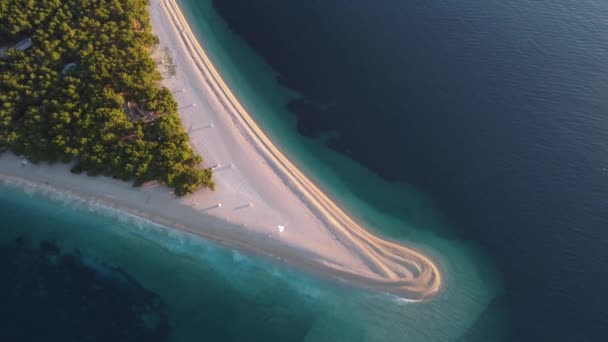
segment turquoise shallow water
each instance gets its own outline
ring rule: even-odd
[[[195,237],[173,231],[96,204],[84,202],[55,193],[43,193],[31,187],[26,189],[3,186],[0,191],[0,215],[3,225],[0,235],[0,244],[10,243],[20,236],[27,236],[35,242],[46,240],[54,241],[64,252],[79,251],[86,263],[102,271],[100,266],[119,268],[148,290],[156,294],[166,303],[171,326],[171,341],[190,341],[200,338],[228,341],[265,341],[270,339],[297,341],[386,341],[404,340],[404,336],[411,341],[448,340],[461,334],[468,328],[467,324],[479,313],[479,294],[485,291],[483,287],[461,287],[461,291],[447,291],[435,300],[425,303],[408,303],[390,296],[357,290],[300,273],[269,262],[210,244]]]
[[[608,1],[465,0],[385,1],[354,0],[294,1],[254,0],[212,0],[213,10],[204,1],[184,0],[191,8],[193,23],[204,13],[211,19],[215,9],[228,26],[277,71],[276,82],[299,92],[285,109],[266,93],[275,89],[258,75],[273,74],[255,65],[246,49],[211,20],[209,25],[229,58],[219,58],[245,77],[233,78],[232,85],[250,105],[265,100],[272,105],[253,113],[269,127],[283,121],[285,132],[292,132],[283,143],[289,155],[304,162],[300,165],[356,215],[374,223],[378,230],[423,245],[460,264],[476,267],[460,254],[449,250],[431,234],[423,236],[417,232],[428,231],[450,239],[463,239],[482,248],[501,274],[504,296],[491,307],[508,306],[510,341],[608,341],[608,315],[606,311],[608,279],[601,270],[608,269],[606,229],[608,225],[608,128],[608,92],[605,38],[608,33]],[[318,148],[324,138],[326,146],[368,168],[395,187],[391,189],[348,162]],[[397,185],[404,181],[419,192]],[[318,140],[316,145],[300,136]]]
[[[501,292],[500,280],[488,258],[473,246],[463,241],[442,239],[436,232],[449,230],[429,197],[404,184],[398,185],[386,183],[361,166],[323,147],[319,141],[307,140],[294,134],[295,122],[282,112],[285,102],[298,95],[277,86],[270,68],[230,32],[206,1],[182,2],[187,16],[216,65],[245,106],[271,137],[292,159],[350,213],[382,234],[410,243],[432,255],[441,264],[446,286],[438,297],[424,303],[408,303],[389,296],[352,289],[208,243],[197,238],[169,230],[103,207],[54,194],[42,194],[32,188],[25,192],[10,185],[0,189],[1,242],[10,242],[20,235],[29,235],[36,241],[52,239],[65,251],[79,250],[90,265],[106,264],[120,268],[147,289],[157,294],[167,305],[172,329],[171,341],[214,340],[231,341],[265,341],[269,340],[304,341],[446,341],[453,340],[478,341],[499,340],[504,336],[505,310],[499,299]]]
[[[445,317],[454,329],[445,335],[428,335],[423,340],[449,336],[453,338],[458,330],[464,331],[480,318],[478,327],[488,323],[500,321],[506,324],[502,310],[506,310],[499,299],[501,293],[500,276],[493,272],[494,267],[490,259],[474,246],[458,239],[448,240],[439,236],[450,236],[450,228],[444,221],[442,214],[435,209],[431,197],[403,183],[385,181],[359,164],[325,147],[322,140],[308,139],[297,134],[295,118],[287,112],[285,106],[290,99],[297,98],[298,94],[280,86],[276,81],[276,73],[237,36],[228,29],[227,25],[212,8],[211,1],[179,1],[190,24],[227,83],[248,111],[287,155],[349,213],[381,234],[404,241],[426,251],[440,263],[446,276],[447,289],[435,303],[439,309],[452,314]],[[490,303],[494,303],[485,315],[481,314]],[[494,326],[498,334],[501,328]],[[411,327],[421,321],[414,321]],[[403,326],[411,326],[404,321]]]

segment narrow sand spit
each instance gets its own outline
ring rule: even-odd
[[[283,207],[276,204],[293,202],[294,195],[299,203],[289,204],[289,211],[310,211],[314,217],[307,216],[308,220],[298,220],[287,222],[284,226],[297,228],[298,236],[288,241],[321,256],[327,265],[336,265],[340,270],[339,274],[355,278],[369,286],[414,299],[430,297],[440,289],[441,278],[437,268],[432,261],[417,251],[375,236],[354,222],[289,161],[266,136],[252,119],[227,86],[195,37],[175,0],[165,0],[153,3],[153,29],[161,36],[161,44],[166,44],[179,55],[190,57],[179,61],[177,80],[181,77],[192,79],[201,78],[204,84],[199,91],[195,86],[192,92],[203,92],[214,113],[208,113],[214,120],[225,121],[225,125],[217,125],[216,130],[221,131],[219,141],[212,142],[200,136],[192,136],[192,142],[196,147],[205,145],[209,151],[214,151],[217,145],[234,145],[241,150],[230,156],[230,162],[240,161],[236,164],[243,169],[240,182],[230,187],[237,192],[247,192],[252,189],[239,189],[239,184],[251,186],[256,195],[276,211],[284,214]],[[309,245],[305,241],[299,242],[301,236],[309,234],[317,224],[309,223],[310,218],[321,222],[321,229],[327,232],[315,238],[331,238],[347,251],[338,251],[332,246],[313,243]],[[263,168],[263,173],[272,173],[273,177],[258,178],[255,174],[248,174],[253,165]],[[184,118],[184,122],[204,121],[201,116],[190,115]],[[219,194],[223,193],[223,177],[218,176]],[[246,144],[231,139],[238,132]],[[288,195],[277,194],[279,188],[288,190]],[[252,160],[254,164],[248,164],[245,160]],[[249,212],[259,209],[247,208]],[[201,84],[193,80],[190,84]],[[243,156],[254,152],[254,156]]]
[[[204,156],[206,167],[215,167],[216,192],[204,189],[178,200],[166,187],[150,184],[138,189],[114,179],[71,174],[67,165],[31,165],[8,153],[0,157],[0,180],[38,189],[43,192],[66,194],[119,209],[140,217],[250,253],[262,255],[313,273],[345,281],[354,285],[390,293],[409,300],[427,299],[436,294],[442,285],[439,271],[431,260],[417,251],[373,235],[351,219],[324,194],[286,158],[264,134],[230,91],[196,39],[174,0],[152,0],[150,11],[153,29],[160,39],[160,55],[170,53],[177,72],[162,82],[173,92],[180,106],[180,116],[190,135],[192,146]]]

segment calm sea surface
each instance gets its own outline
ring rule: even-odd
[[[446,288],[437,298],[425,303],[406,303],[391,297],[350,289],[204,242],[101,207],[29,188],[27,194],[10,184],[0,188],[0,254],[12,262],[0,267],[6,283],[0,290],[2,298],[0,340],[75,339],[98,335],[100,340],[343,341],[608,341],[608,107],[608,3],[603,1],[461,0],[391,1],[180,0],[185,14],[219,69],[247,109],[284,151],[352,215],[382,234],[411,243],[436,258],[446,276]],[[37,336],[31,322],[45,322]],[[37,319],[28,320],[27,311],[39,310]],[[135,327],[125,336],[124,324]]]
[[[468,313],[480,314],[479,297],[486,298],[485,289],[454,278],[462,287],[427,303],[409,303],[391,296],[357,290],[300,273],[263,260],[218,247],[194,237],[166,229],[92,202],[84,202],[60,193],[49,192],[30,186],[3,184],[0,188],[0,253],[5,261],[0,267],[0,273],[5,281],[0,285],[0,341],[200,341],[400,341],[445,341],[464,334],[486,337],[499,331],[500,321],[491,321],[482,328],[470,328]],[[475,278],[472,274],[464,273],[463,278]]]
[[[608,340],[608,276],[608,132],[608,3],[603,1],[460,0],[448,1],[271,1],[215,0],[211,3],[228,28],[272,69],[274,82],[288,89],[282,110],[252,111],[272,131],[273,121],[283,121],[289,132],[298,131],[297,142],[283,147],[321,181],[334,172],[351,194],[386,214],[410,223],[415,228],[449,240],[467,241],[493,260],[502,289],[488,307],[505,309],[510,340]],[[241,61],[248,56],[225,42],[225,50],[240,73],[250,75],[248,79],[233,79],[235,89],[248,80],[251,88],[264,87],[264,68]],[[346,208],[373,223],[381,223],[337,193]],[[371,174],[362,173],[344,162],[345,158],[366,168]],[[209,6],[205,1],[186,1],[193,10]],[[428,247],[441,256],[453,257],[429,241]],[[399,236],[400,227],[384,231],[384,225],[374,225],[381,231]],[[411,198],[423,198],[425,211]],[[248,89],[241,94],[247,103]],[[213,34],[223,40],[218,28]],[[277,103],[278,95],[267,101]]]

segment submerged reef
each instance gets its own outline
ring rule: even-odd
[[[63,252],[57,243],[47,240],[36,243],[26,236],[20,236],[12,243],[0,245],[0,257],[3,261],[0,265],[0,303],[0,341],[165,341],[171,332],[166,305],[158,295],[144,288],[125,272],[118,268],[95,264],[85,259],[78,251],[71,253]]]

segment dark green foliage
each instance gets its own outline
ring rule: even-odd
[[[126,180],[134,180],[136,185],[156,178],[174,189],[177,196],[189,193],[203,185],[214,189],[210,171],[197,168],[203,160],[194,154],[177,114],[177,104],[168,90],[157,85],[161,77],[149,53],[156,40],[151,32],[147,10],[148,0],[2,0],[0,4],[0,42],[11,44],[30,36],[34,46],[24,51],[9,49],[0,61],[0,151],[8,149],[33,161],[75,162],[72,172],[85,172],[89,175],[103,174]],[[132,120],[125,112],[125,104],[127,100],[154,114],[152,120]],[[76,64],[62,73],[63,67],[70,62]]]

